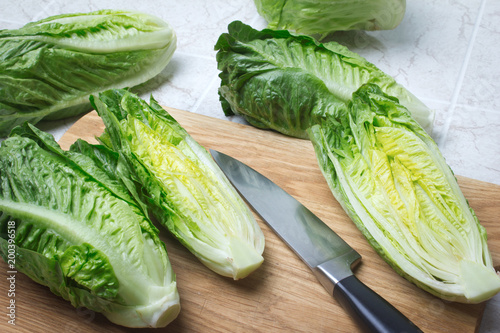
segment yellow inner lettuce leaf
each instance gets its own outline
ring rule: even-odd
[[[376,85],[366,85],[354,93],[348,120],[339,119],[314,126],[309,131],[323,173],[332,192],[376,251],[400,274],[423,289],[444,299],[468,303],[476,303],[486,300],[500,291],[500,279],[495,272],[486,239],[486,233],[463,195],[453,174],[433,140],[399,103],[396,99],[384,94]]]

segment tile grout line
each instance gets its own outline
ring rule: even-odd
[[[210,91],[213,85],[217,82],[218,77],[219,76],[215,75],[207,86],[207,87],[203,92],[191,109],[192,112],[196,113],[203,101]]]
[[[215,76],[209,83],[206,88],[202,93],[200,97],[196,100],[195,104],[190,108],[190,111],[196,113],[196,112],[199,108],[201,104],[210,91],[212,87],[215,83],[219,75],[215,75]],[[201,55],[193,53],[180,52],[176,52],[176,55],[180,55],[202,59],[213,61],[216,63],[216,58],[203,55]]]
[[[468,44],[465,57],[461,68],[460,69],[459,76],[452,97],[449,109],[449,113],[446,120],[443,131],[443,134],[439,140],[438,145],[440,147],[445,147],[451,124],[452,118],[455,112],[456,106],[458,105],[458,101],[470,60],[472,52],[485,9],[486,1],[488,0],[482,0],[480,5],[479,12],[476,19],[471,37]]]
[[[57,0],[52,0],[44,7],[43,7],[41,11],[40,11],[35,15],[32,18],[33,21],[37,21],[39,20],[47,17],[51,15],[47,13],[47,8],[49,8],[55,3],[57,3]]]
[[[174,54],[177,55],[179,55],[191,57],[195,57],[195,58],[208,60],[216,62],[216,60],[215,56],[210,56],[202,55],[194,53],[180,51],[176,50]]]

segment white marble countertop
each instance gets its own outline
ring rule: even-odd
[[[406,87],[436,112],[433,136],[455,174],[493,183],[500,184],[500,47],[500,1],[494,0],[407,0],[407,8],[404,20],[396,29],[389,31],[340,33],[336,38],[389,74]],[[153,14],[169,22],[177,32],[178,47],[170,63],[164,71],[146,86],[143,97],[148,99],[151,92],[160,104],[226,120],[218,100],[217,89],[220,83],[215,56],[214,45],[220,34],[227,31],[227,25],[234,20],[240,20],[258,29],[264,28],[266,23],[257,13],[253,0],[165,0],[161,1],[143,0],[78,0],[74,1],[56,0],[0,0],[0,29],[14,29],[32,21],[56,14],[93,11],[100,9],[131,9]],[[498,332],[500,328],[500,294],[488,303],[480,332]],[[75,122],[75,118],[43,125],[43,129],[52,132],[57,140]],[[243,122],[239,117],[235,116],[229,120]]]

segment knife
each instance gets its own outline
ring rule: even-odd
[[[351,268],[361,260],[361,256],[323,222],[298,201],[270,180],[245,164],[225,154],[209,149],[212,157],[233,185],[249,204],[274,231],[306,264],[313,272],[323,286],[355,320],[363,331],[370,332],[422,332],[419,328],[388,302],[360,281],[353,273]]]

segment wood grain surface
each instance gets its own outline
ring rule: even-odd
[[[219,276],[207,269],[174,239],[162,230],[161,237],[165,242],[173,268],[176,273],[182,308],[179,317],[166,328],[154,330],[162,332],[358,332],[357,326],[332,297],[321,286],[308,268],[292,252],[258,217],[257,219],[266,237],[265,260],[260,268],[245,279],[237,281]],[[354,270],[358,278],[390,302],[425,332],[474,332],[479,324],[485,304],[469,305],[443,301],[419,289],[398,275],[377,255],[347,216],[330,192],[317,164],[312,146],[309,141],[286,137],[276,133],[183,111],[166,108],[193,137],[206,148],[213,148],[241,160],[270,178],[309,208],[362,255],[362,263]],[[21,273],[15,274],[16,327],[8,324],[9,286],[7,265],[0,260],[0,311],[0,332],[133,332],[142,330],[121,327],[111,323],[102,315],[83,308],[74,308],[66,301],[52,294],[48,288],[35,283]],[[464,194],[488,233],[490,250],[496,267],[500,266],[500,186],[457,176]],[[94,137],[102,132],[104,127],[96,113],[92,112],[80,119],[59,141],[65,150],[79,137],[94,143]]]

